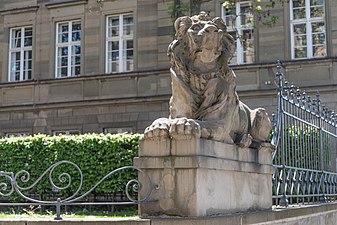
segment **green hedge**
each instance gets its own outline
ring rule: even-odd
[[[25,170],[29,172],[31,176],[28,182],[23,182],[19,180],[19,185],[25,187],[30,185],[45,171],[54,163],[65,160],[75,163],[79,166],[83,174],[83,189],[82,193],[89,189],[108,173],[115,169],[125,166],[132,165],[134,156],[137,156],[139,141],[143,136],[139,134],[123,134],[119,135],[103,134],[86,134],[84,135],[74,135],[70,136],[66,135],[54,136],[39,135],[24,137],[5,138],[0,140],[0,171],[12,172],[16,173],[21,170]],[[124,190],[126,182],[137,177],[137,172],[133,170],[122,171],[111,177],[104,182],[95,189],[95,193],[105,194],[106,193],[114,193],[118,191]],[[56,168],[52,174],[52,178],[59,187],[63,187],[67,182],[62,183],[59,179],[59,175],[65,172],[69,173],[72,177],[72,183],[70,187],[63,191],[55,191],[61,195],[66,195],[73,194],[79,184],[80,173],[72,165],[62,164]],[[39,194],[54,193],[49,181],[49,172],[36,186],[31,192]]]

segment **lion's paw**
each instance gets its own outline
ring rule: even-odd
[[[193,120],[194,119],[180,118],[176,118],[171,121],[171,126],[169,132],[170,136],[174,139],[190,139],[193,137],[195,137],[200,138],[201,134],[201,130],[200,126],[197,121]]]
[[[252,143],[253,138],[252,137],[250,134],[243,134],[243,135],[239,143],[237,144],[241,147],[244,148],[248,148]]]
[[[153,140],[159,140],[169,138],[170,123],[171,123],[169,119],[165,118],[160,118],[156,120],[150,125],[150,126],[145,129],[144,135],[144,139]]]

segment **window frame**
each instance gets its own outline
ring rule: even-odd
[[[240,1],[233,3],[233,9],[235,10],[234,15],[236,15],[236,18],[234,22],[236,26],[229,26],[226,22],[227,28],[227,32],[230,33],[235,32],[238,36],[235,40],[235,51],[233,55],[234,57],[236,54],[236,62],[230,62],[228,63],[232,65],[249,64],[254,63],[256,59],[256,39],[254,33],[254,22],[246,26],[248,27],[242,27],[241,14],[241,8],[244,6],[251,6],[251,2],[249,1]],[[238,38],[241,36],[243,36],[244,32],[245,31],[251,32],[252,38],[251,38],[253,46],[252,51],[253,60],[250,62],[245,62],[245,58],[244,54],[250,50],[244,50],[244,48],[243,41]],[[231,15],[233,14],[226,15],[226,8],[221,3],[221,13],[222,18],[226,21],[226,17]],[[254,20],[254,15],[250,14],[250,15]]]
[[[112,74],[135,71],[134,70],[134,61],[135,63],[134,55],[135,51],[134,50],[134,41],[135,31],[134,14],[132,13],[122,13],[124,14],[120,14],[110,15],[106,16],[105,37],[105,73],[108,74]],[[118,42],[118,60],[116,61],[118,64],[118,70],[117,67],[116,65],[116,71],[113,71],[109,59],[109,43],[112,42]],[[111,18],[117,18],[117,16],[119,21],[118,24],[119,35],[114,37],[110,37],[109,34],[109,22]],[[130,35],[124,35],[123,31],[123,27],[124,25],[123,20],[124,16],[131,16],[132,18],[132,22],[131,27],[132,25],[132,31]],[[127,61],[128,61],[126,52],[128,49],[124,47],[124,41],[129,41],[131,40],[132,42],[132,60],[128,60],[131,61],[132,67],[129,71],[127,68]]]
[[[32,79],[33,73],[33,49],[34,31],[33,26],[29,25],[30,26],[26,26],[16,27],[10,28],[9,35],[8,59],[8,81],[11,82],[30,80]],[[15,79],[12,79],[12,53],[20,53],[20,60],[19,79],[17,80],[13,77]],[[20,45],[20,47],[13,48],[13,31],[15,30],[21,30]],[[25,32],[27,28],[30,28],[32,33],[31,40],[31,45],[29,46],[25,46],[25,38],[26,40]],[[26,66],[28,61],[31,61],[31,67],[25,70],[25,52],[29,51],[32,52],[31,53],[31,58],[27,60],[26,64]],[[30,76],[29,78],[29,74],[25,74],[25,71],[29,72],[30,70]]]
[[[79,19],[75,19],[77,20],[73,20],[61,21],[56,23],[55,36],[55,78],[61,78],[78,76],[81,74],[82,68],[82,50],[83,30],[82,21]],[[66,76],[62,76],[62,72],[61,74],[58,73],[58,69],[63,67],[61,66],[63,65],[59,66],[58,61],[59,57],[58,56],[60,50],[59,49],[65,47],[67,47],[67,66],[62,68],[67,68],[67,74]],[[73,66],[71,62],[72,58],[72,47],[74,46],[80,46],[80,53],[79,55],[80,59],[79,70],[79,74],[74,73],[73,75],[72,70]],[[63,24],[67,24],[68,26],[68,41],[66,42],[60,42],[59,44],[59,33],[60,25],[62,25]],[[72,41],[73,27],[74,23],[79,23],[81,28],[79,32],[80,34],[80,40],[78,41]],[[74,64],[74,68],[78,65]]]
[[[107,127],[103,129],[103,133],[106,134],[110,133],[111,134],[121,134],[125,133],[132,134],[134,129],[133,127]]]
[[[53,136],[66,135],[79,135],[81,134],[80,130],[76,129],[61,129],[59,130],[53,130],[52,133]]]
[[[294,11],[293,0],[289,1],[290,11],[290,32],[291,54],[291,59],[294,60],[308,59],[319,58],[323,58],[327,56],[327,35],[326,24],[327,26],[326,19],[326,2],[327,1],[323,0],[323,8],[324,12],[323,16],[319,17],[311,17],[311,7],[310,0],[304,0],[305,2],[305,18],[298,19],[294,19]],[[323,21],[324,25],[324,33],[325,39],[324,43],[325,49],[325,55],[323,56],[314,56],[314,54],[313,47],[314,47],[312,35],[314,34],[312,31],[312,24],[314,23],[318,23]],[[301,24],[305,24],[306,34],[305,32],[306,42],[306,57],[302,57],[298,58],[295,57],[295,51],[296,47],[295,42],[294,25],[299,25]]]
[[[26,137],[31,135],[30,132],[22,131],[20,132],[5,132],[4,135],[5,138],[20,137]]]

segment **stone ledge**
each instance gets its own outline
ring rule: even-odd
[[[116,219],[112,218],[98,219],[65,219],[62,221],[57,221],[42,219],[22,219],[18,220],[12,219],[7,220],[3,219],[0,220],[0,225],[51,225],[55,224],[62,225],[238,225],[236,224],[245,225],[267,225],[272,224],[283,225],[304,224],[309,225],[316,224],[335,224],[337,217],[337,203],[329,203],[325,204],[304,206],[294,206],[287,208],[275,208],[270,210],[242,213],[238,213],[208,217],[202,217],[198,218],[192,217],[185,218],[173,217],[158,217],[144,218],[142,219],[138,218]],[[320,223],[314,218],[319,218],[322,223]]]
[[[272,159],[270,156],[274,150],[273,146],[267,143],[263,145],[258,149],[248,148],[241,148],[236,145],[232,144],[228,144],[211,140],[196,138],[190,138],[192,139],[178,140],[173,139],[151,140],[141,140],[140,145],[139,157],[148,157],[176,156],[206,156],[218,158],[222,158],[231,160],[251,162],[258,162],[262,164],[272,164]]]
[[[274,169],[271,165],[265,164],[261,164],[254,162],[240,161],[228,159],[218,158],[206,156],[170,156],[166,157],[138,157],[134,158],[134,165],[139,168],[146,169],[198,169],[213,169],[231,171],[236,171],[253,173],[270,174],[274,174]]]

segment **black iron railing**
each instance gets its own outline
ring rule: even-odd
[[[83,190],[83,184],[84,176],[80,168],[75,163],[68,161],[61,161],[52,165],[41,174],[35,181],[31,181],[30,173],[28,171],[22,170],[16,173],[0,171],[0,196],[9,198],[15,195],[19,196],[19,200],[4,202],[0,202],[0,206],[28,206],[32,205],[49,206],[55,206],[56,210],[56,215],[55,220],[61,220],[61,207],[71,205],[121,205],[142,204],[147,202],[154,187],[148,175],[142,170],[133,166],[125,166],[114,170],[104,176],[88,190]],[[146,184],[140,182],[136,179],[132,179],[125,184],[124,191],[128,201],[109,202],[87,202],[83,200],[97,188],[101,184],[107,179],[111,179],[112,175],[119,173],[124,170],[134,170],[138,171],[138,174],[143,176]],[[62,197],[58,197],[53,200],[46,200],[33,198],[29,193],[38,187],[39,183],[47,177],[52,190],[57,190]],[[61,165],[66,165],[72,173],[66,172],[58,173],[55,180],[54,171]],[[145,189],[144,198],[140,199],[136,198],[138,192],[142,191]],[[77,177],[71,177],[74,171],[76,171]],[[68,193],[68,195],[61,195],[62,192]]]
[[[321,103],[320,95],[318,92],[313,98],[308,95],[284,79],[280,63],[279,62],[277,67],[278,95],[278,100],[277,111],[274,122],[274,133],[272,142],[276,147],[276,151],[273,157],[275,170],[273,178],[273,196],[276,205],[285,205],[298,203],[334,200],[337,195],[336,153],[337,127],[337,114]]]

